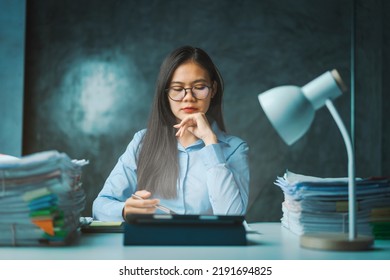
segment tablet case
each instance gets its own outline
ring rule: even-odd
[[[245,226],[243,224],[244,216],[215,216],[193,215],[166,215],[144,214],[131,214],[126,216],[126,222],[124,225],[124,245],[247,245]]]

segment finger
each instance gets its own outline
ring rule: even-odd
[[[156,209],[155,207],[151,208],[142,208],[132,207],[126,206],[124,212],[125,210],[125,215],[128,214],[151,214],[155,213]]]
[[[186,124],[191,126],[192,125],[196,125],[196,118],[197,120],[196,115],[192,115],[188,116],[185,116],[187,117],[183,118],[179,124],[176,124],[177,127],[180,127]]]
[[[179,130],[178,133],[180,136],[181,138],[187,130],[192,133],[197,126],[198,125],[194,122],[187,122],[183,124],[182,125]]]
[[[179,130],[177,134],[177,136],[182,137],[184,135],[186,128],[186,126],[182,126]]]
[[[185,131],[189,131],[189,132],[193,131],[194,127],[189,125],[185,125],[182,129],[181,134],[181,136],[183,136],[185,132]]]
[[[138,190],[140,191],[136,191],[135,194],[143,198],[144,199],[146,199],[150,197],[151,196],[151,192],[150,192],[146,190]]]
[[[184,134],[186,127],[187,126],[183,126],[181,127],[180,127],[176,134],[175,135],[175,136],[182,137]]]
[[[159,200],[157,199],[148,199],[142,200],[132,197],[128,201],[127,200],[125,204],[131,206],[131,207],[146,208],[152,208],[156,206],[159,202]]]

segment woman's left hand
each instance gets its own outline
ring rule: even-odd
[[[208,121],[204,113],[194,113],[183,118],[179,124],[173,126],[178,129],[176,136],[181,137],[184,135],[185,131],[188,131],[198,138],[202,140],[206,145],[213,144],[217,143],[217,138],[212,130]]]

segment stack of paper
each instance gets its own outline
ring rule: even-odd
[[[314,232],[327,232],[348,233],[348,178],[320,178],[301,175],[287,171],[283,177],[278,177],[275,183],[283,190],[285,199],[282,205],[283,216],[281,220],[282,225],[298,235]],[[375,238],[390,238],[390,233],[389,229],[390,221],[390,183],[389,178],[368,178],[366,179],[356,179],[356,186],[357,208],[357,230],[359,234],[370,235],[374,234]]]
[[[72,243],[78,235],[78,231],[80,215],[85,205],[85,193],[81,186],[81,168],[89,162],[82,160],[71,160],[66,154],[55,151],[45,151],[16,159],[0,157],[0,245],[16,246],[29,245],[63,245]]]

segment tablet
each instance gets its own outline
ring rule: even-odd
[[[176,215],[162,214],[127,214],[126,219],[127,223],[134,224],[167,224],[165,225],[174,224],[184,224],[191,225],[195,224],[200,225],[207,225],[211,224],[220,225],[241,225],[244,221],[244,216],[234,215],[182,215],[174,214]]]
[[[126,217],[126,223],[124,223],[124,245],[221,245],[247,245],[245,226],[243,225],[244,216],[203,215],[177,215],[137,214],[128,214]]]

